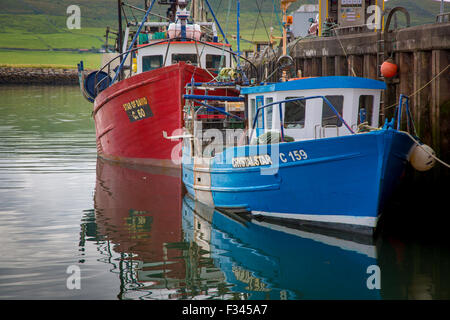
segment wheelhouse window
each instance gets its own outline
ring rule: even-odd
[[[359,99],[358,118],[358,124],[366,122],[370,125],[372,120],[374,101],[374,96],[372,95],[361,95]]]
[[[251,99],[250,101],[250,105],[252,112],[252,124],[255,116],[259,107],[262,106],[262,103],[259,98],[258,100],[258,104],[256,99]],[[261,129],[261,128],[265,127],[263,125],[263,110],[260,110],[258,114],[258,119],[256,123],[256,127]]]
[[[329,105],[323,100],[322,117],[322,127],[329,126],[333,126],[342,127],[343,123]],[[343,113],[343,109],[344,97],[339,95],[335,95],[331,96],[325,96],[335,109],[342,117]]]
[[[161,68],[163,63],[163,56],[161,55],[154,55],[152,56],[144,56],[142,59],[142,68],[143,72],[148,71],[159,68]]]
[[[266,116],[265,114],[266,122],[266,126],[268,130],[270,130],[272,129],[273,115],[273,107],[275,106],[270,106],[265,108]],[[267,105],[274,102],[272,101],[275,100],[271,97],[267,97],[265,103]]]
[[[254,119],[254,118],[256,115],[256,100],[254,99],[250,99],[250,106],[252,114],[251,116],[252,120],[252,124]]]
[[[197,55],[195,54],[172,54],[172,64],[175,64],[181,62],[185,62],[189,64],[196,65],[198,64]]]
[[[284,127],[287,129],[301,129],[305,127],[305,120],[306,100],[296,100],[298,101],[293,101],[285,103],[284,118]],[[299,98],[301,97],[287,97],[286,100]]]
[[[221,60],[222,55],[217,55],[207,54],[206,57],[206,68],[209,69],[213,69],[217,70],[220,69],[221,65],[220,66]],[[224,56],[224,63],[226,58]]]

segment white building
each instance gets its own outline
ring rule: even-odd
[[[295,37],[305,37],[308,33],[309,28],[311,24],[309,20],[312,19],[316,20],[316,17],[319,13],[319,5],[314,5],[310,4],[308,5],[302,5],[297,11],[293,13],[293,23],[291,27],[291,30]]]

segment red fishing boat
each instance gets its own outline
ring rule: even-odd
[[[98,154],[104,158],[124,162],[132,162],[146,165],[177,166],[176,156],[178,141],[165,139],[162,132],[175,133],[179,129],[183,127],[182,110],[184,103],[182,97],[185,86],[193,76],[196,80],[207,81],[212,79],[206,71],[182,62],[174,65],[143,73],[124,80],[108,88],[100,93],[95,100],[94,107],[94,116],[96,128]]]
[[[201,6],[195,1],[182,0],[170,1],[158,1],[158,5],[169,5],[166,17],[151,12],[156,1],[153,0],[148,8],[140,9],[145,14],[141,24],[128,22],[126,29],[122,32],[122,20],[123,6],[135,7],[119,1],[119,30],[116,45],[117,53],[107,54],[111,59],[103,64],[100,70],[83,77],[83,65],[79,64],[80,84],[83,93],[88,100],[94,103],[93,115],[96,129],[97,149],[99,157],[115,161],[169,167],[180,167],[181,149],[180,139],[170,139],[169,135],[180,135],[184,126],[183,119],[184,94],[188,83],[217,81],[218,70],[231,69],[233,52],[223,33],[226,43],[219,42],[216,27],[219,21],[206,22],[205,6]],[[212,95],[238,95],[238,92],[224,92],[225,89],[219,89]],[[164,21],[153,22],[149,21],[150,14]],[[204,0],[211,12],[215,16],[207,0]]]

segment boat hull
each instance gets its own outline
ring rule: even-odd
[[[98,155],[102,158],[115,161],[145,165],[172,167],[180,167],[180,158],[181,146],[179,141],[164,139],[163,130],[169,135],[179,132],[183,126],[183,119],[182,110],[184,102],[185,85],[190,82],[193,77],[195,81],[211,81],[212,75],[203,69],[183,63],[169,66],[142,73],[116,83],[100,93],[95,100],[93,115],[95,121]]]
[[[372,232],[376,226],[383,205],[396,186],[405,169],[408,155],[413,143],[404,133],[389,129],[354,135],[333,138],[293,142],[259,147],[254,145],[226,149],[223,153],[211,159],[208,165],[202,167],[198,165],[199,161],[189,161],[187,152],[183,156],[183,180],[189,193],[198,200],[210,205],[221,208],[242,208],[254,214],[276,219],[288,219],[326,224],[333,224],[344,229],[359,229],[354,231]],[[269,155],[273,165],[262,165],[265,160],[260,158],[256,161],[254,155]]]

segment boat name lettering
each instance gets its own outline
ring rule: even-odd
[[[289,151],[286,156],[286,154],[280,152],[280,155],[279,155],[281,162],[285,163],[290,162],[288,161],[295,162],[300,161],[308,159],[308,155],[307,154],[304,150],[294,150],[293,151]]]
[[[152,111],[148,103],[148,99],[146,97],[142,97],[142,98],[137,99],[124,104],[123,103],[123,108],[127,114],[128,118],[129,118],[130,122],[134,122],[140,120],[150,117],[154,116],[153,115]]]
[[[257,156],[241,157],[233,158],[232,161],[232,166],[235,168],[253,167],[267,165],[272,165],[272,160],[270,156],[268,155],[255,155]]]

